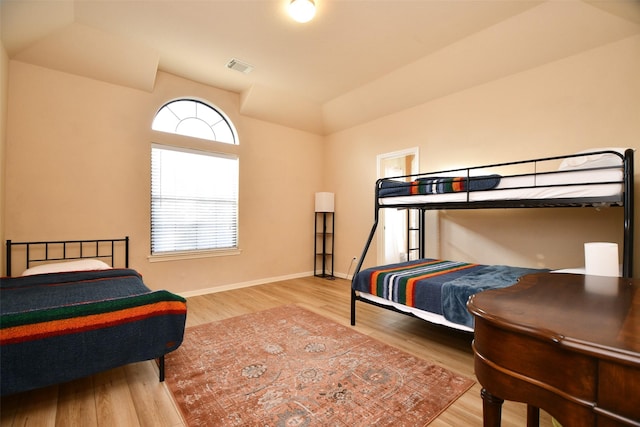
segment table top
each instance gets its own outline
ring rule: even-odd
[[[517,284],[506,288],[485,291],[472,296],[468,303],[469,310],[475,315],[506,329],[533,336],[542,340],[550,340],[572,350],[628,363],[634,365],[640,365],[640,281],[631,279],[561,273],[542,273],[524,276]]]

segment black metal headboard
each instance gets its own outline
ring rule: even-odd
[[[42,241],[26,242],[14,242],[11,240],[6,240],[6,275],[11,277],[12,263],[12,252],[21,246],[25,253],[20,255],[25,256],[25,268],[29,268],[34,263],[44,263],[56,261],[85,259],[89,258],[107,261],[113,267],[115,266],[116,254],[118,253],[116,249],[123,245],[124,267],[129,267],[129,236],[123,238],[111,239],[79,240]]]

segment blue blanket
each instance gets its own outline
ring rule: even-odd
[[[466,304],[471,296],[484,290],[502,288],[513,285],[524,275],[550,271],[545,269],[537,269],[514,267],[499,265],[489,265],[469,272],[465,275],[446,282],[442,286],[442,309],[445,318],[451,322],[464,325],[473,328],[473,317],[467,309]]]
[[[56,273],[10,278],[3,278],[0,282],[0,289],[3,295],[0,313],[4,316],[8,314],[39,310],[44,310],[59,307],[67,307],[83,303],[95,302],[149,293],[150,291],[143,282],[140,274],[133,269],[110,269],[106,270]]]

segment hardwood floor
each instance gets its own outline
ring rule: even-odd
[[[183,421],[166,386],[158,381],[156,362],[149,361],[129,365],[76,381],[20,394],[2,397],[1,403],[0,427],[21,426],[85,426],[184,426]],[[187,327],[288,304],[296,304],[345,325],[349,325],[350,305],[349,282],[341,279],[331,280],[308,277],[189,298],[188,305]],[[357,307],[357,330],[417,356],[432,360],[454,371],[474,379],[471,335],[432,325],[424,321],[365,304],[359,303]],[[482,402],[480,396],[480,386],[476,383],[473,387],[429,425],[435,427],[454,426],[482,426]],[[526,426],[526,408],[524,404],[505,402],[503,409],[503,426]],[[552,426],[550,416],[542,411],[540,426]]]

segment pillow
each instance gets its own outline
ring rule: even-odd
[[[43,274],[61,272],[79,271],[100,270],[110,269],[113,268],[101,260],[93,259],[83,259],[79,260],[69,261],[64,262],[44,264],[33,267],[26,270],[22,273],[22,276],[28,276],[38,274]]]
[[[564,158],[558,170],[571,169],[581,169],[601,167],[621,166],[621,159],[614,154],[608,153],[598,153],[600,154],[595,154],[576,157]],[[582,151],[574,154],[582,154],[600,151],[614,151],[624,155],[626,148],[612,148],[609,147],[605,148],[594,148]]]

